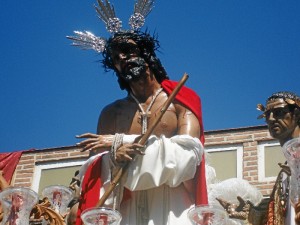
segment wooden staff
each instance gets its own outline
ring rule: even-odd
[[[188,74],[185,73],[172,92],[164,104],[155,120],[150,126],[147,130],[145,134],[139,139],[138,143],[142,145],[145,145],[148,139],[151,135],[157,125],[160,121],[162,117],[167,110],[170,105],[181,88],[184,84],[188,78]],[[100,207],[104,205],[105,202],[114,189],[128,169],[129,163],[126,163],[125,165],[118,170],[114,178],[111,182],[110,185],[107,190],[100,199],[96,205],[96,207]]]

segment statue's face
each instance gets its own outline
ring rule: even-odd
[[[127,81],[130,81],[135,80],[139,78],[143,75],[146,70],[147,64],[143,58],[141,56],[140,50],[137,45],[133,40],[126,40],[128,41],[123,41],[123,42],[116,45],[113,50],[112,55],[112,59],[115,67],[118,73],[121,77]]]
[[[293,133],[297,126],[297,120],[294,115],[293,112],[290,111],[289,106],[283,99],[274,99],[276,100],[269,101],[267,104],[265,114],[266,123],[267,123],[271,136],[279,140],[287,140],[291,138],[292,138]]]

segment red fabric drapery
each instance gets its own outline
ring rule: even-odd
[[[95,207],[99,199],[99,195],[101,184],[102,186],[101,175],[101,160],[102,156],[101,155],[98,159],[94,160],[89,167],[88,167],[83,179],[82,184],[82,189],[77,214],[76,225],[80,225],[83,224],[81,219],[80,216],[82,212],[86,209],[90,208]]]
[[[177,100],[188,108],[195,114],[198,119],[201,131],[200,136],[199,138],[203,145],[204,145],[205,141],[204,132],[204,128],[202,118],[202,109],[200,97],[191,89],[187,88],[188,87],[183,86],[178,93],[175,98]],[[205,159],[204,154],[203,154],[201,163],[198,168],[197,171],[195,178],[195,183],[196,187],[195,192],[196,190],[195,197],[195,205],[209,204],[208,203],[207,189],[206,182],[205,163]],[[167,80],[162,81],[162,86],[167,93],[169,94],[173,91],[176,86],[178,82]]]
[[[12,178],[15,170],[18,164],[23,151],[16,151],[18,152],[4,153],[0,153],[0,170],[4,171],[3,172],[3,176],[8,183],[10,184]]]

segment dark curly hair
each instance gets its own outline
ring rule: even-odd
[[[155,35],[151,36],[148,32],[134,31],[136,32],[128,31],[123,31],[116,33],[111,37],[108,40],[106,44],[105,49],[102,54],[103,56],[102,64],[106,72],[113,70],[116,74],[118,78],[118,82],[122,90],[126,89],[127,91],[131,90],[128,84],[124,79],[122,79],[114,65],[112,57],[114,49],[118,48],[119,44],[125,43],[129,40],[133,40],[137,45],[141,53],[141,57],[145,60],[149,67],[153,72],[156,79],[160,83],[165,79],[169,79],[169,78],[165,70],[160,61],[157,57],[155,52],[160,46],[158,41]]]

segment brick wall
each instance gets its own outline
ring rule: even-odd
[[[88,158],[88,152],[80,152],[79,148],[75,146],[70,146],[68,147],[64,147],[36,150],[24,152],[21,157],[19,163],[17,167],[12,181],[12,185],[16,186],[25,187],[31,187],[33,179],[35,166],[41,163],[59,162],[63,161],[64,162],[79,160],[84,160]]]
[[[254,126],[256,127],[251,127],[231,129],[215,131],[209,131],[205,133],[206,141],[204,146],[216,146],[225,145],[229,146],[235,144],[243,144],[243,179],[247,180],[251,184],[257,187],[261,191],[263,195],[268,195],[271,193],[274,183],[275,182],[258,182],[258,152],[257,147],[259,142],[266,141],[274,140],[270,135],[268,131],[267,126]]]

